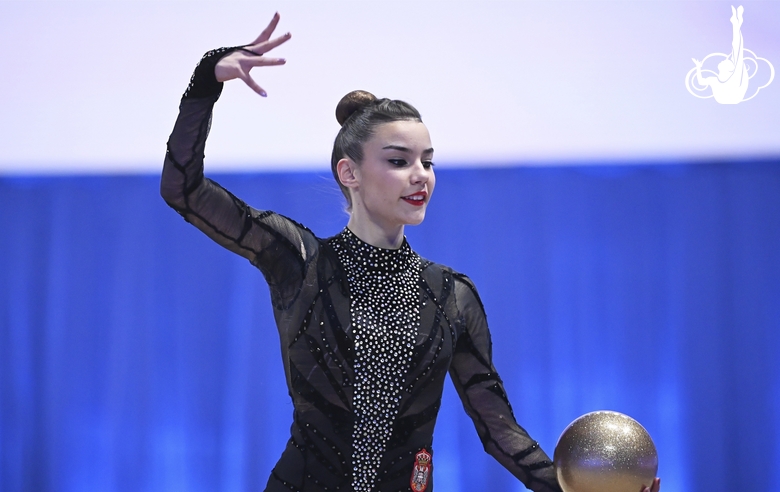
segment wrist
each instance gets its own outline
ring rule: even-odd
[[[182,97],[184,99],[217,96],[221,93],[223,86],[223,82],[218,81],[215,74],[215,68],[220,59],[239,48],[240,47],[223,47],[217,49],[211,50],[205,53],[194,70],[189,84]]]

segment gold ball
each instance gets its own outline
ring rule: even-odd
[[[572,422],[563,432],[554,451],[554,462],[559,483],[564,492],[639,492],[643,486],[650,486],[657,473],[658,463],[656,448],[648,432],[636,421],[626,415],[611,411],[598,411],[583,415]]]

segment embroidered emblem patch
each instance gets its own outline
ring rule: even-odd
[[[424,492],[427,487],[430,475],[432,462],[432,456],[424,449],[423,449],[415,455],[415,461],[410,482],[412,491],[417,492]]]

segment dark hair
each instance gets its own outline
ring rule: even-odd
[[[342,158],[348,157],[359,165],[363,158],[363,145],[370,139],[378,125],[385,123],[403,120],[414,120],[422,122],[420,114],[413,106],[403,101],[387,99],[378,99],[372,94],[366,91],[356,90],[345,95],[338,104],[336,110],[336,117],[341,127],[335,139],[331,161],[332,174],[351,207],[351,202],[347,188],[341,184],[337,172],[337,164]]]

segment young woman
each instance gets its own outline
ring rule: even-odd
[[[253,209],[215,183],[203,177],[203,152],[213,107],[226,80],[240,78],[263,97],[267,93],[248,75],[252,67],[284,64],[284,60],[263,55],[290,38],[290,34],[270,39],[279,19],[278,15],[251,45],[209,51],[200,62],[181,101],[179,116],[169,142],[161,183],[162,196],[174,209],[220,244],[241,255],[262,271],[269,285],[281,344],[286,378],[295,409],[289,442],[269,479],[266,491],[416,491],[432,491],[432,436],[446,375],[448,371],[487,451],[531,489],[538,492],[560,491],[551,461],[534,440],[516,423],[499,377],[491,361],[491,342],[483,308],[472,282],[466,276],[416,255],[404,238],[404,225],[421,223],[434,190],[433,151],[429,135],[416,109],[405,102],[378,98],[360,90],[346,95],[338,105],[337,117],[341,126],[332,153],[332,171],[349,204],[350,217],[346,228],[333,238],[321,239],[300,224],[272,212]]]

